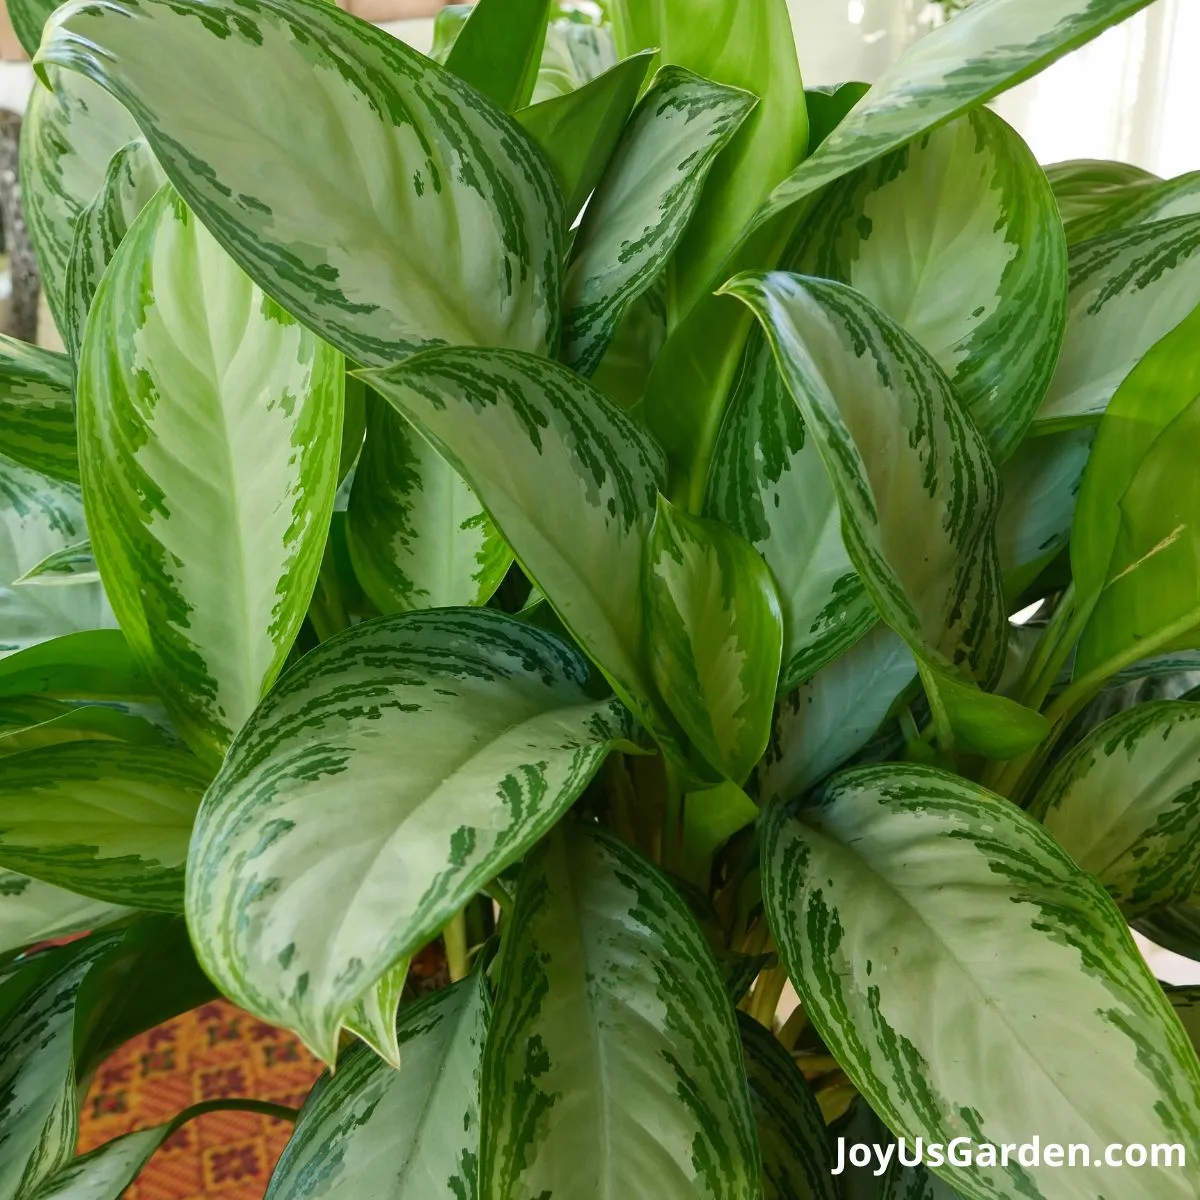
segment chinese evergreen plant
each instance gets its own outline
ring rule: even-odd
[[[445,12],[432,58],[318,0],[22,0],[12,14],[40,76],[23,132],[23,200],[64,354],[6,340],[0,350],[0,1150],[0,1200],[115,1200],[178,1121],[74,1157],[78,1099],[101,1058],[141,1031],[220,992],[338,1066],[307,1099],[268,1200],[672,1200],[1197,1197],[1200,1138],[1197,991],[1160,988],[1136,950],[1129,926],[1200,959],[1200,590],[1200,174],[1164,181],[1116,162],[1042,166],[986,101],[1147,5],[1145,0],[978,0],[919,42],[874,85],[804,90],[785,0],[611,0],[607,7],[498,0]],[[833,1175],[835,1137],[1183,1146],[1187,1168],[1156,1160],[1134,1175],[995,1160]],[[409,962],[433,943],[445,953],[446,987],[410,980]]]

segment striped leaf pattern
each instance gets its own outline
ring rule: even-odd
[[[105,628],[115,622],[100,584],[84,584],[69,588],[11,587],[52,554],[77,543],[88,534],[80,490],[76,485],[44,476],[0,455],[0,655],[24,649],[64,634]]]
[[[21,585],[42,586],[64,586],[99,583],[100,578],[90,541],[84,540],[55,551],[48,555],[14,582]]]
[[[614,67],[619,61],[611,30],[607,26],[587,24],[576,19],[555,19],[549,23],[531,103],[535,105],[580,89]]]
[[[752,1199],[761,1196],[756,1137],[736,1026],[716,963],[696,923],[671,885],[633,851],[593,827],[564,823],[525,862],[500,967],[493,1020],[484,1059],[482,1092],[483,1136],[479,1194],[497,1200],[595,1200],[618,1195],[653,1196],[662,1200]]]
[[[1200,216],[1186,216],[1118,231],[1071,247],[1067,325],[1059,363],[1033,424],[1036,433],[1096,422],[1127,375],[1147,351],[1191,312],[1200,296]]]
[[[1200,882],[1200,863],[1195,852],[1200,836],[1200,705],[1181,701],[1162,701],[1142,704],[1118,714],[1095,729],[1059,763],[1039,791],[1030,809],[1081,868],[1096,876],[1127,916],[1135,917],[1187,899]]]
[[[724,525],[692,516],[660,496],[647,547],[646,613],[652,669],[660,694],[696,747],[727,778],[741,784],[761,756],[767,742],[781,658],[782,618],[771,572],[755,549]]]
[[[74,1049],[75,1003],[78,990],[96,960],[113,945],[110,939],[95,937],[41,956],[21,966],[0,982],[0,1200],[23,1200],[72,1157],[77,1134],[77,1106]]]
[[[997,676],[1004,660],[1006,627],[993,529],[1000,501],[997,476],[982,436],[965,413],[941,369],[910,335],[858,293],[841,284],[778,272],[739,275],[726,289],[750,306],[766,331],[780,369],[822,457],[838,499],[846,547],[881,616],[931,665],[946,672],[970,670],[984,683]]]
[[[580,377],[554,363],[513,352],[463,349],[429,352],[390,369],[368,373],[370,383],[423,431],[472,488],[524,569],[641,722],[665,737],[646,647],[641,583],[645,539],[653,520],[657,493],[666,483],[665,463],[657,446],[643,430]]]
[[[402,1010],[396,1034],[403,1060],[397,1073],[361,1046],[341,1058],[336,1073],[319,1084],[306,1103],[296,1129],[272,1177],[265,1200],[354,1200],[385,1195],[391,1200],[476,1200],[479,1144],[479,1078],[490,1005],[485,976],[479,974]]]
[[[862,749],[882,723],[895,700],[916,678],[917,668],[907,644],[885,625],[879,623],[857,644],[778,701],[768,747],[756,771],[754,789],[762,801],[790,800],[798,797]]]
[[[133,221],[166,180],[145,139],[137,138],[122,147],[113,155],[98,193],[77,218],[72,247],[65,274],[64,338],[72,356],[77,359],[90,306],[100,279]]]
[[[135,1132],[113,1140],[70,1163],[52,1176],[30,1196],[30,1200],[119,1200],[154,1153],[175,1129],[172,1123]]]
[[[71,362],[65,356],[0,335],[0,453],[22,466],[60,480],[79,482]]]
[[[541,352],[557,344],[563,243],[563,206],[552,173],[526,134],[480,94],[386,32],[319,0],[79,0],[56,13],[39,53],[39,63],[59,65],[92,77],[133,113],[169,179],[242,269],[289,312],[360,364],[383,365],[432,343],[500,345]]]
[[[0,734],[0,756],[75,741],[114,741],[161,747],[168,744],[169,735],[157,725],[143,717],[101,704],[66,705],[51,701],[40,701],[51,708],[48,714],[31,715],[32,719]],[[12,716],[10,705],[2,705],[0,711],[6,728]]]
[[[1067,225],[1068,240],[1073,244],[1120,229],[1127,229],[1150,222],[1200,213],[1200,172],[1193,171],[1169,180],[1140,180],[1124,189],[1122,198],[1094,214],[1079,218]]]
[[[808,434],[802,414],[786,388],[764,334],[756,329],[752,334],[745,362],[718,438],[708,484],[705,512],[738,532],[762,555],[776,580],[784,621],[784,640],[780,690],[789,691],[837,658],[878,621],[874,606],[854,568],[843,539],[838,501],[814,438]]]
[[[396,1069],[401,1069],[400,1046],[397,1035],[397,1017],[409,971],[411,959],[405,957],[392,967],[358,1000],[345,1021],[345,1028],[363,1041],[382,1059]]]
[[[1139,953],[1118,910],[1098,883],[1074,864],[1043,828],[1008,802],[967,781],[929,767],[889,765],[844,771],[823,792],[820,805],[797,820],[779,805],[763,819],[763,900],[783,959],[814,1024],[842,1067],[895,1134],[945,1143],[958,1136],[999,1144],[1027,1142],[1032,1134],[1061,1144],[1181,1143],[1190,1159],[1200,1144],[1200,1064]],[[1067,1171],[1010,1164],[944,1168],[943,1177],[967,1200],[999,1200],[1017,1194],[1056,1200],[1090,1200],[1109,1193],[1111,1171],[1086,1165]],[[1160,1166],[1139,1171],[1139,1185],[1164,1198],[1191,1196],[1195,1187],[1181,1172]]]
[[[8,14],[21,45],[27,56],[31,57],[36,53],[45,21],[56,6],[53,0],[9,0],[7,6]]]
[[[107,923],[129,915],[130,910],[88,898],[19,873],[0,869],[0,956],[45,941],[100,927]]]
[[[587,376],[595,370],[613,337],[625,309],[661,274],[695,210],[714,162],[756,105],[756,98],[748,92],[715,84],[681,68],[668,66],[662,69],[632,117],[586,211],[576,239],[565,283],[565,329],[562,356],[566,363]]]
[[[71,308],[67,300],[66,281],[78,217],[103,188],[110,158],[138,135],[137,125],[124,108],[91,79],[47,66],[33,89],[22,126],[19,164],[23,207],[48,305],[58,328],[64,335],[71,326]]]
[[[1069,243],[1077,241],[1073,231],[1079,224],[1121,203],[1137,191],[1156,187],[1161,181],[1159,177],[1135,165],[1109,160],[1080,159],[1066,161],[1046,166],[1045,172],[1057,202]]]
[[[615,741],[629,737],[627,715],[613,699],[595,700],[585,691],[586,661],[551,635],[496,612],[460,608],[377,618],[336,636],[305,656],[272,691],[237,737],[200,810],[189,856],[187,902],[189,924],[201,963],[226,994],[265,1019],[294,1030],[328,1063],[335,1058],[338,1030],[359,999],[397,960],[421,947],[483,886],[545,832],[580,793]]]
[[[0,758],[0,865],[107,903],[154,910],[183,911],[184,864],[193,821],[210,776],[193,757],[177,750],[99,740],[53,745]]]
[[[78,394],[83,476],[94,550],[115,610],[137,659],[156,682],[179,729],[196,752],[216,762],[284,663],[305,613],[318,573],[336,488],[344,380],[342,357],[263,296],[167,187],[148,205],[121,245],[95,297],[80,362]]]
[[[122,633],[114,629],[78,632],[55,638],[0,659],[0,696],[9,697],[27,694],[72,699],[156,699],[157,695],[153,685],[137,664]]]
[[[887,70],[823,143],[774,191],[753,220],[756,228],[837,179],[1008,89],[1146,6],[1151,0],[975,0],[949,21],[917,41]]]
[[[484,512],[477,497],[459,475],[400,414],[374,393],[368,396],[367,436],[353,481],[347,513],[347,543],[356,578],[381,613],[486,603],[499,585],[512,561],[510,552]]]
[[[982,107],[887,155],[833,185],[804,224],[790,267],[798,273],[840,280],[863,293],[916,338],[945,371],[998,461],[1008,458],[1023,436],[1054,373],[1065,322],[1067,263],[1066,244],[1053,194],[1033,155],[1013,129]]]
[[[741,1011],[737,1014],[762,1162],[763,1200],[838,1200],[825,1124],[813,1093],[796,1063],[771,1032]]]

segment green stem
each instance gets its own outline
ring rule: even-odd
[[[451,982],[457,982],[465,978],[469,973],[469,949],[467,940],[465,910],[461,910],[443,930],[443,936]]]
[[[669,760],[665,760],[666,784],[666,796],[663,813],[662,844],[662,867],[682,877],[684,871],[684,845],[685,793],[677,771]]]
[[[918,668],[930,707],[933,726],[938,747],[947,758],[953,760],[955,752],[955,739],[948,712],[938,690],[934,673],[918,660]]]

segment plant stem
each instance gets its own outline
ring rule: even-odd
[[[465,909],[455,915],[443,931],[443,935],[448,966],[451,982],[457,982],[465,978],[469,972],[469,952],[466,929]]]
[[[233,1098],[223,1098],[198,1103],[179,1115],[181,1119],[188,1121],[214,1112],[233,1111],[248,1112],[293,1123],[297,1122],[299,1110],[278,1104],[251,1099]]]
[[[937,687],[935,675],[918,660],[918,668],[930,707],[934,731],[938,747],[947,758],[953,760],[955,752],[955,738],[948,714]]]
[[[664,760],[666,776],[666,797],[663,812],[662,845],[662,867],[682,877],[684,871],[684,826],[686,797],[677,771],[669,760]]]
[[[788,981],[786,970],[781,966],[777,966],[760,974],[748,1009],[749,1015],[770,1031],[773,1027],[775,1017],[783,991]]]
[[[777,1036],[781,1044],[790,1054],[793,1050],[800,1036],[809,1025],[809,1020],[802,1002],[795,1009],[783,1025]]]

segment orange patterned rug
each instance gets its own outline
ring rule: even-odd
[[[247,1097],[299,1108],[322,1067],[291,1034],[266,1024],[223,1001],[206,1005],[138,1037],[107,1060],[97,1072],[81,1112],[80,1151],[85,1151],[125,1133],[162,1124],[193,1104],[222,1097]],[[213,1113],[186,1124],[166,1142],[125,1196],[129,1200],[262,1200],[270,1174],[292,1130],[287,1122],[241,1113]]]

